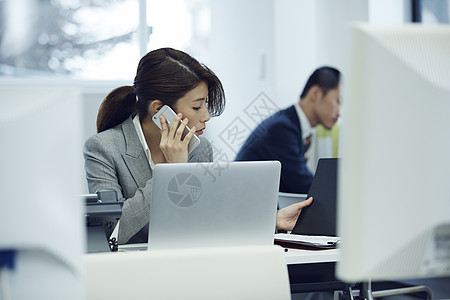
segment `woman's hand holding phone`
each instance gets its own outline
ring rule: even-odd
[[[177,114],[170,126],[163,114],[159,118],[161,125],[161,136],[160,147],[168,163],[184,163],[188,161],[188,146],[195,133],[195,127],[191,128],[183,139],[183,133],[188,123],[188,119],[186,118],[181,121],[182,117],[182,113]]]
[[[177,115],[169,106],[165,105],[152,117],[154,123],[162,130],[162,128],[160,116],[163,115],[168,124],[168,128],[170,129],[173,124],[175,119]],[[192,152],[200,143],[200,139],[195,135],[195,128],[194,130],[190,130],[188,126],[184,126],[183,133],[181,139],[184,140],[184,138],[188,133],[189,135],[189,131],[193,132],[193,134],[189,141],[188,149],[188,153]],[[175,128],[179,128],[179,120],[181,120],[181,116],[176,120],[178,120],[176,123]],[[187,120],[186,123],[187,125]]]

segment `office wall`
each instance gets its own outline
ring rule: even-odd
[[[411,0],[370,0],[368,10],[369,14],[368,18],[369,22],[373,24],[388,25],[397,25],[401,24],[405,22],[410,22],[412,18],[411,13]]]
[[[296,101],[310,73],[319,65],[328,64],[341,68],[345,65],[346,32],[348,24],[353,20],[364,21],[368,20],[370,0],[319,0],[315,1],[305,0],[248,0],[244,1],[234,0],[227,1],[211,0],[211,31],[209,60],[205,63],[213,69],[223,82],[227,98],[226,110],[221,116],[208,122],[205,135],[212,143],[216,153],[216,160],[233,160],[238,149],[253,128],[264,118],[280,108],[286,107]],[[95,88],[90,84],[85,88],[86,138],[95,132],[95,117],[101,100],[110,89],[120,84],[103,83]],[[374,19],[384,9],[392,9],[394,1],[372,3]]]
[[[219,0],[211,0],[211,15],[212,25],[210,66],[217,74],[222,81],[225,89],[227,101],[225,112],[218,118],[213,119],[208,123],[205,135],[211,142],[215,151],[215,159],[220,161],[233,160],[240,145],[249,133],[261,120],[263,116],[267,116],[267,108],[264,104],[270,103],[275,94],[274,84],[275,80],[274,63],[274,27],[273,0],[248,0],[244,1],[236,0],[223,1]],[[256,108],[260,115],[253,114]],[[272,103],[269,107],[274,107]]]
[[[211,140],[216,151],[216,159],[220,160],[233,159],[237,151],[253,128],[263,119],[277,110],[296,102],[308,76],[320,65],[327,64],[341,68],[345,64],[346,26],[352,20],[366,21],[368,17],[368,0],[319,0],[315,1],[305,0],[266,0],[228,1],[212,0],[212,33],[211,60],[210,65],[222,80],[226,91],[227,103],[225,112],[221,117],[210,121],[205,136]]]
[[[78,86],[80,86],[83,96],[83,108],[84,126],[83,131],[84,141],[92,135],[96,133],[96,120],[99,107],[101,103],[107,94],[114,89],[121,86],[126,85],[133,85],[130,78],[130,82],[124,81],[105,81],[101,82],[97,81],[77,81]]]
[[[367,21],[367,0],[319,0],[315,1],[301,0],[288,0],[284,1],[274,1],[275,9],[275,24],[276,96],[283,104],[288,105],[297,100],[308,77],[315,68],[322,65],[331,65],[341,69],[345,63],[345,58],[347,38],[346,34],[348,24],[353,21]]]
[[[288,105],[297,99],[305,82],[312,71],[318,66],[328,64],[344,70],[347,60],[347,49],[349,41],[348,30],[352,22],[368,22],[381,25],[394,24],[399,24],[410,21],[410,0],[284,0],[282,1],[274,1],[274,28],[275,66],[275,97],[282,105]]]
[[[316,5],[316,1],[299,0],[274,1],[275,27],[275,35],[274,39],[275,53],[275,76],[276,98],[281,106],[287,106],[295,102],[298,98],[310,72],[315,68],[318,55],[316,48],[318,37],[316,33]]]
[[[223,115],[210,121],[205,136],[211,140],[217,152],[216,160],[232,160],[239,146],[259,121],[279,108],[283,108],[297,101],[298,97],[309,74],[318,66],[324,64],[336,65],[339,69],[345,65],[346,53],[346,27],[353,21],[368,21],[379,24],[397,24],[408,20],[408,0],[282,0],[248,0],[244,1],[234,0],[225,1],[211,0],[211,44],[208,64],[222,80],[226,91],[227,101],[226,109]],[[131,84],[132,77],[129,82],[121,81],[76,81],[82,90],[83,96],[85,125],[83,133],[85,139],[95,133],[95,121],[99,105],[106,94],[114,88],[126,84]]]

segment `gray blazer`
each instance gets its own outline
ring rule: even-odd
[[[118,234],[118,244],[133,243],[145,243],[148,239],[150,200],[152,189],[152,172],[134,126],[131,115],[127,120],[113,128],[106,130],[91,137],[86,141],[83,151],[85,162],[86,177],[90,194],[94,193],[99,189],[107,188],[116,190],[119,198],[124,201]],[[188,162],[213,162],[213,152],[210,144],[205,138],[200,137],[201,142],[197,148],[189,154]]]

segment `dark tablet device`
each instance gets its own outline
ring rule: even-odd
[[[307,199],[312,196],[314,199],[311,205],[303,209],[292,232],[294,234],[313,235],[336,236],[336,223],[337,191],[337,172],[338,158],[321,158],[318,162],[317,168],[308,194]]]

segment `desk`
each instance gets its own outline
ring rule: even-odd
[[[287,300],[291,298],[288,275],[286,271],[284,252],[282,248],[269,245],[267,246],[211,247],[174,249],[147,251],[134,251],[110,253],[90,253],[85,256],[86,266],[88,299],[144,299],[176,299],[180,298],[195,299],[281,299]],[[120,276],[113,275],[120,272]]]
[[[343,291],[349,286],[335,277],[335,267],[340,258],[340,249],[318,250],[309,250],[289,249],[285,253],[285,257],[288,268],[291,291],[291,294],[314,292],[333,291]],[[447,282],[450,282],[450,277],[439,277],[437,278],[423,278],[406,280],[390,281],[382,281],[372,282],[372,287],[373,291],[377,291],[411,287],[416,286],[426,286],[430,288],[437,299],[450,299],[450,287]],[[353,283],[353,290],[359,290],[361,283]],[[415,295],[422,299],[426,296],[423,291]]]
[[[287,265],[297,264],[320,263],[337,262],[339,259],[339,249],[315,250],[307,250],[286,248],[285,254],[286,260]],[[133,244],[119,245],[119,252],[134,251],[140,251],[147,250],[147,243],[141,243],[139,244]]]
[[[314,292],[324,292],[343,291],[348,287],[345,283],[336,279],[335,272],[336,262],[338,262],[340,257],[340,249],[314,250],[305,250],[289,248],[284,254],[286,263],[288,270],[291,294],[307,293]],[[449,279],[432,280],[431,282],[422,282],[433,287],[433,284],[438,284],[438,286],[433,288],[433,293],[439,296],[444,295],[447,297],[450,293],[450,289],[447,283]],[[373,282],[373,289],[378,290],[389,289],[410,286],[414,283],[405,282],[403,283],[397,282]],[[123,245],[119,246],[119,251],[123,252],[130,251],[147,251],[147,244],[133,244],[131,245]],[[422,283],[419,279],[417,284]]]
[[[331,263],[339,261],[339,249],[315,250],[308,250],[285,248],[285,256],[287,265],[307,264],[316,263]],[[147,243],[141,243],[139,244],[119,245],[119,252],[136,251],[147,251]]]
[[[301,264],[318,263],[326,263],[335,262],[339,261],[339,249],[315,250],[307,250],[286,248],[285,256],[287,265]]]
[[[299,293],[326,291],[343,290],[346,285],[335,278],[335,264],[339,259],[339,249],[316,250],[286,249],[285,254],[285,259],[288,269],[290,285],[292,294]],[[132,244],[130,245],[119,245],[119,252],[134,251],[147,251],[147,244]]]

